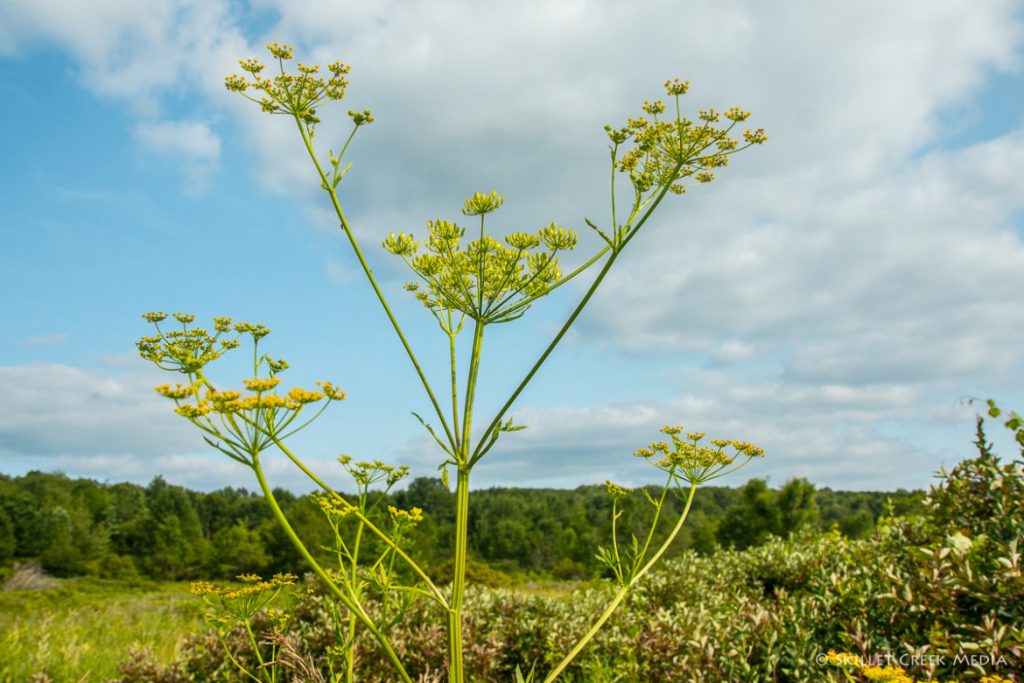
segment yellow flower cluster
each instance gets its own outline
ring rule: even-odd
[[[243,379],[243,383],[249,391],[258,392],[263,392],[272,390],[280,383],[280,379],[275,377],[270,378],[265,378]]]
[[[898,666],[890,665],[884,667],[871,665],[861,668],[860,673],[869,681],[873,683],[915,683],[914,679],[906,674],[905,670]]]
[[[318,381],[317,384],[323,392],[330,400],[339,401],[346,399],[346,393],[338,388],[338,387],[329,382],[323,381]]]
[[[266,393],[278,385],[280,379],[271,379],[242,380],[248,390],[257,392],[256,395],[243,397],[240,392],[228,390],[222,391],[211,389],[195,403],[181,403],[175,408],[178,414],[190,419],[202,417],[212,412],[224,414],[234,414],[252,411],[275,411],[279,410],[298,411],[308,404],[322,400],[326,394],[297,387],[290,389],[286,397],[273,393]],[[183,386],[179,384],[175,387],[164,385],[154,388],[157,392],[177,402],[190,396],[197,395],[197,386]],[[344,393],[328,383],[323,383],[330,387],[329,400],[340,400],[344,398]]]
[[[349,66],[340,62],[335,62],[327,66],[327,74],[321,75],[320,66],[296,63],[297,74],[286,73],[284,63],[294,58],[294,47],[280,44],[275,42],[266,47],[279,64],[281,73],[269,79],[261,75],[265,67],[258,59],[251,58],[240,60],[241,70],[249,75],[233,74],[225,77],[225,85],[228,90],[239,93],[259,105],[266,113],[294,115],[309,125],[318,123],[317,108],[326,101],[343,99],[348,85],[347,75],[350,70]],[[369,111],[359,113],[349,112],[357,126],[371,123],[373,118]],[[245,94],[250,90],[259,93],[256,97]]]
[[[561,278],[557,253],[575,248],[577,241],[576,233],[553,222],[535,233],[515,232],[505,237],[505,245],[485,233],[473,241],[463,242],[467,229],[441,218],[427,223],[428,235],[423,253],[411,234],[391,233],[383,244],[385,249],[404,260],[425,285],[421,290],[420,283],[409,283],[405,286],[429,309],[436,314],[445,310],[459,311],[472,319],[490,323],[505,322],[520,317],[534,299],[547,293]],[[481,216],[494,211],[502,205],[504,198],[495,191],[489,194],[478,193],[466,201],[463,211],[465,215]]]
[[[707,435],[703,432],[691,432],[685,433],[682,425],[669,425],[664,427],[660,431],[671,438],[671,442],[657,441],[635,451],[633,455],[643,458],[659,469],[669,472],[678,472],[681,479],[692,484],[700,483],[722,476],[727,468],[735,463],[737,457],[742,456],[746,459],[741,465],[756,457],[764,457],[763,449],[749,442],[725,439],[713,439],[709,447],[700,443]]]
[[[389,505],[387,509],[392,518],[399,523],[403,522],[416,523],[423,520],[423,513],[422,508],[414,507],[409,510],[405,510]]]
[[[196,393],[197,387],[193,385],[183,385],[179,383],[172,387],[166,384],[155,387],[155,391],[165,397],[177,400],[184,399]]]
[[[856,654],[829,650],[826,655],[824,663],[857,672],[867,681],[874,683],[917,683],[915,679],[911,676],[901,667],[894,665],[881,666],[877,664],[873,664]],[[980,678],[980,683],[1012,683],[1011,680],[998,675],[985,675]],[[954,679],[944,683],[957,683]]]
[[[194,374],[226,352],[239,346],[237,338],[224,340],[221,336],[234,330],[238,335],[251,334],[255,341],[270,333],[265,326],[242,322],[232,325],[231,317],[214,317],[215,334],[211,335],[205,329],[189,326],[195,319],[195,315],[179,312],[172,315],[182,325],[182,329],[164,332],[158,324],[168,317],[165,312],[150,312],[141,316],[156,327],[157,335],[143,337],[135,344],[143,358],[152,362],[162,369],[190,374]]]
[[[321,400],[326,396],[322,393],[314,391],[308,391],[297,387],[290,389],[287,396],[292,401],[299,404],[304,404],[316,402]]]
[[[316,494],[313,496],[315,501],[322,511],[330,517],[343,517],[355,511],[356,507],[340,496],[332,496],[324,494]]]
[[[476,193],[470,198],[466,200],[462,213],[467,216],[482,215],[496,211],[504,203],[504,197],[498,194],[496,190],[492,190],[491,194]]]
[[[713,169],[726,166],[730,155],[746,147],[764,143],[768,138],[763,130],[747,130],[742,135],[745,145],[741,146],[732,133],[734,126],[746,120],[751,114],[735,106],[719,113],[714,108],[700,111],[695,120],[682,116],[679,99],[689,90],[689,82],[677,78],[665,83],[666,93],[675,100],[675,105],[666,120],[664,116],[669,109],[662,100],[646,101],[642,108],[646,116],[628,118],[625,126],[618,128],[606,125],[606,130],[616,149],[630,140],[634,142],[616,161],[617,171],[628,174],[636,192],[643,194],[654,188],[667,188],[679,195],[686,191],[684,180],[691,177],[702,184],[714,180]]]
[[[343,468],[349,473],[360,488],[367,488],[379,482],[385,482],[388,488],[410,475],[410,468],[404,465],[397,467],[387,464],[380,460],[353,462],[352,456],[342,454],[338,459]]]
[[[198,596],[210,596],[222,598],[226,600],[237,600],[247,598],[296,583],[297,577],[289,573],[279,573],[266,580],[255,574],[242,574],[235,578],[245,584],[241,586],[219,587],[207,581],[194,581],[189,588],[191,593]]]
[[[613,499],[626,497],[630,492],[630,490],[620,486],[609,480],[606,480],[606,487],[609,494]]]

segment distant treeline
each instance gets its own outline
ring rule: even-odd
[[[228,488],[205,494],[169,484],[159,476],[146,487],[128,483],[110,484],[33,471],[19,478],[0,475],[0,568],[17,560],[33,560],[55,576],[97,575],[121,578],[146,577],[155,579],[228,578],[243,572],[301,571],[304,564],[274,520],[263,498],[244,489]],[[484,582],[500,581],[505,574],[535,574],[567,579],[592,577],[600,571],[593,554],[610,538],[610,501],[604,486],[582,486],[574,490],[499,488],[474,491],[469,533],[473,573]],[[786,536],[801,527],[836,528],[853,539],[869,534],[881,514],[915,511],[923,495],[919,492],[845,492],[816,488],[806,480],[794,479],[777,490],[754,478],[741,488],[702,487],[674,551],[692,548],[705,554],[719,547],[748,547],[762,543],[770,536]],[[405,508],[420,507],[426,518],[414,534],[411,552],[443,580],[451,553],[455,506],[454,496],[436,479],[418,478],[383,502]],[[329,546],[332,533],[314,499],[278,489],[277,497],[302,538],[313,539],[309,547]],[[627,525],[645,511],[643,498],[635,495],[624,519]],[[672,524],[682,505],[677,500],[667,520]]]

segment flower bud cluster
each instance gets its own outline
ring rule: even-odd
[[[248,75],[234,74],[225,77],[225,85],[228,90],[239,93],[257,104],[267,113],[292,115],[311,126],[319,122],[316,109],[326,101],[343,99],[348,85],[347,75],[351,68],[347,65],[337,61],[329,65],[323,74],[319,65],[307,65],[296,61],[296,74],[288,74],[284,64],[294,58],[294,48],[287,45],[280,45],[276,42],[266,46],[272,57],[278,61],[281,74],[271,77],[262,76],[265,66],[257,59],[242,59],[239,67]],[[357,126],[370,124],[374,119],[369,111],[349,113]],[[251,91],[259,94],[253,96],[246,93]]]
[[[413,236],[405,233],[390,234],[382,245],[389,252],[402,258],[419,277],[422,283],[408,283],[405,288],[436,315],[445,310],[461,312],[472,319],[484,322],[505,322],[521,316],[532,300],[544,295],[562,276],[557,257],[558,252],[572,250],[578,241],[576,233],[553,222],[535,233],[517,232],[507,235],[503,243],[486,234],[475,240],[464,242],[466,228],[440,218],[427,224],[428,232],[423,251]],[[505,199],[495,191],[489,194],[478,193],[466,201],[463,211],[465,215],[483,216],[498,209]]]
[[[228,350],[239,346],[238,339],[245,335],[250,336],[255,348],[270,331],[266,326],[244,322],[233,323],[230,317],[214,317],[215,334],[211,335],[202,329],[189,327],[196,317],[178,312],[174,317],[182,326],[181,330],[163,331],[159,324],[169,317],[160,311],[142,316],[157,327],[157,335],[142,338],[138,343],[140,354],[163,369],[184,373],[189,383],[164,384],[154,388],[157,393],[175,402],[175,413],[189,420],[207,435],[210,443],[235,460],[251,465],[256,454],[276,441],[280,441],[317,418],[328,403],[345,400],[345,392],[330,382],[318,382],[320,391],[294,387],[282,395],[277,391],[281,381],[277,375],[289,367],[286,361],[255,353],[254,376],[241,380],[245,391],[218,390],[206,375],[204,367]],[[325,400],[324,407],[300,424],[294,424],[306,406]],[[233,339],[222,339],[221,335],[233,331],[237,334]],[[260,376],[265,363],[268,376]]]
[[[685,432],[682,425],[664,426],[660,431],[669,437],[670,441],[657,441],[635,451],[633,455],[644,459],[661,471],[677,473],[682,481],[697,484],[719,477],[747,463],[750,459],[764,456],[764,449],[749,442],[726,439],[712,439],[708,446],[702,443],[706,436],[705,432]],[[730,469],[738,460],[742,459],[737,466]]]
[[[743,148],[764,143],[768,137],[762,129],[746,130],[742,135],[744,146],[732,135],[733,128],[748,118],[751,114],[735,106],[721,113],[713,108],[699,111],[696,120],[681,116],[680,97],[688,91],[690,82],[677,79],[665,82],[666,93],[675,100],[674,111],[665,118],[669,108],[662,100],[646,101],[642,107],[645,116],[627,119],[625,127],[605,126],[606,131],[614,147],[616,170],[627,175],[637,194],[642,196],[653,190],[668,189],[677,194],[686,192],[685,180],[691,178],[699,183],[710,183],[715,177],[713,170],[727,165],[729,156]],[[619,148],[631,141],[631,145],[619,155]]]

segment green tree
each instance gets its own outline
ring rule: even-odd
[[[752,478],[741,490],[741,501],[728,509],[718,530],[718,538],[723,545],[740,549],[762,544],[770,535],[778,533],[781,525],[779,510],[776,500],[777,493],[769,488],[764,479]]]
[[[214,534],[211,540],[211,550],[207,564],[208,571],[219,577],[229,578],[245,573],[262,573],[269,564],[270,559],[259,533],[249,528],[240,520],[231,526],[223,527]]]
[[[805,479],[801,478],[794,478],[789,481],[781,488],[776,497],[776,503],[778,507],[779,528],[776,533],[781,536],[786,536],[804,527],[815,526],[819,519],[819,510],[816,499],[814,485]]]

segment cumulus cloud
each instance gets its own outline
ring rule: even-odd
[[[167,403],[153,392],[154,376],[141,373],[128,373],[117,376],[98,371],[51,363],[35,363],[25,365],[0,367],[0,385],[5,389],[0,398],[0,442],[8,453],[34,457],[90,455],[117,456],[134,453],[152,456],[165,455],[201,446],[201,440],[167,408]]]
[[[155,121],[138,123],[133,131],[137,139],[152,150],[176,159],[185,167],[187,175],[185,189],[188,194],[198,194],[205,190],[207,186],[209,173],[215,168],[220,157],[221,144],[218,136],[204,123],[192,121]]]
[[[6,472],[22,472],[34,469],[51,470],[108,481],[132,481],[144,484],[158,474],[175,483],[205,490],[227,486],[256,486],[251,471],[208,448],[198,431],[170,410],[168,401],[154,393],[151,387],[167,378],[141,369],[137,358],[132,362],[115,363],[119,371],[88,369],[53,363],[34,363],[16,366],[0,366],[0,386],[5,387],[0,399],[0,469]],[[265,464],[270,483],[299,491],[313,490],[314,485],[283,457],[267,457]],[[344,489],[349,483],[339,478],[337,463],[314,453],[308,462],[328,480]]]
[[[138,139],[192,168],[209,169],[218,159],[216,126],[167,119],[163,97],[189,91],[243,131],[259,162],[253,173],[274,191],[310,200],[312,223],[330,226],[293,128],[222,90],[221,77],[268,39],[295,41],[312,62],[326,63],[340,57],[354,66],[347,106],[374,108],[378,122],[358,135],[351,152],[355,165],[341,187],[357,232],[370,245],[390,231],[415,229],[436,215],[453,215],[467,194],[497,186],[509,197],[495,224],[512,229],[535,227],[552,219],[578,227],[584,214],[607,223],[606,156],[601,126],[632,114],[674,74],[693,79],[688,107],[743,105],[771,135],[769,145],[742,155],[714,184],[671,202],[632,245],[581,322],[575,344],[599,343],[621,356],[620,371],[629,372],[629,358],[658,359],[674,387],[671,399],[555,410],[520,410],[531,430],[508,437],[489,466],[494,481],[570,483],[604,474],[641,476],[618,460],[673,414],[701,429],[761,441],[773,455],[761,472],[809,476],[834,485],[885,486],[924,476],[938,463],[964,454],[943,443],[968,417],[954,402],[961,394],[987,392],[1016,397],[1024,364],[1019,337],[1024,315],[1014,297],[1024,284],[1024,248],[1016,222],[1024,203],[1016,183],[1024,171],[1024,131],[1001,131],[969,146],[946,143],[975,114],[976,98],[994,73],[1019,70],[1022,41],[1021,5],[1009,0],[970,5],[952,0],[893,3],[874,0],[839,7],[806,0],[786,4],[651,1],[639,9],[619,3],[536,0],[505,6],[442,0],[428,4],[258,0],[251,7],[276,22],[260,40],[248,41],[245,19],[226,2],[157,1],[149,4],[104,0],[83,9],[52,0],[12,1],[0,8],[0,43],[7,52],[28,50],[38,41],[59,46],[77,58],[84,85],[139,112]],[[324,264],[336,284],[348,283],[349,264],[334,260]],[[342,132],[336,117],[317,136],[325,147]],[[406,454],[426,462],[417,441]]]
[[[662,438],[657,430],[667,422],[706,432],[710,438],[738,438],[755,442],[765,448],[768,456],[722,482],[733,486],[751,477],[767,477],[776,485],[794,477],[805,477],[818,484],[846,490],[912,488],[925,488],[940,465],[951,465],[970,454],[969,407],[955,402],[934,402],[901,385],[852,386],[832,385],[798,387],[781,382],[749,385],[745,374],[701,370],[689,374],[690,389],[671,399],[599,405],[581,408],[537,409],[528,407],[516,412],[517,423],[530,425],[526,431],[506,435],[476,470],[475,479],[482,486],[515,482],[538,486],[572,486],[610,479],[630,486],[654,481],[658,475],[631,454],[635,449]],[[407,446],[405,458],[428,461],[429,445],[420,440]]]

